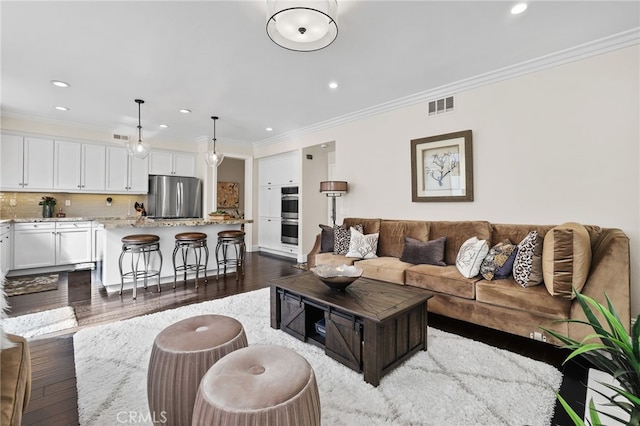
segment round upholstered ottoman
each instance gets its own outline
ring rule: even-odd
[[[209,369],[201,381],[194,407],[192,425],[303,425],[307,426],[320,425],[320,401],[314,372],[307,360],[288,348],[268,345],[257,345],[237,350],[221,359]]]
[[[247,339],[242,324],[233,318],[219,315],[203,315],[185,319],[171,325],[160,332],[154,342],[150,359],[147,380],[147,390],[150,413],[155,419],[167,419],[163,424],[181,426],[191,424],[194,400],[202,377],[213,364],[226,355],[236,350],[247,346]]]

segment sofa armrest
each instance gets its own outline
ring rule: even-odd
[[[311,269],[311,268],[316,266],[315,263],[315,256],[320,252],[321,244],[321,234],[317,234],[316,237],[313,248],[311,250],[307,255],[307,270]]]
[[[629,239],[621,229],[604,229],[600,238],[594,248],[590,273],[581,293],[592,298],[602,305],[607,306],[605,294],[610,298],[622,323],[629,332],[630,328],[630,258]],[[585,325],[573,323],[569,323],[569,337],[579,340],[594,332],[591,328]],[[586,317],[579,303],[575,299],[571,305],[570,319],[586,321]],[[605,320],[598,315],[600,322]]]
[[[1,350],[1,364],[0,362],[1,372],[0,378],[1,386],[1,396],[2,406],[0,422],[3,425],[20,425],[23,413],[29,403],[31,390],[31,368],[30,351],[27,341],[22,337],[10,334],[7,334],[7,338],[16,345],[15,346]]]

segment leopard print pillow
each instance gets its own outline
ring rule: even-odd
[[[349,227],[345,227],[344,225],[336,225],[334,229],[334,254],[346,255],[349,250],[349,246],[351,238],[351,233]],[[354,227],[358,232],[363,233],[363,224],[356,224]]]
[[[518,249],[513,267],[513,272],[514,280],[523,287],[529,287],[541,284],[543,282],[542,265],[542,249],[543,241],[542,237],[538,235],[537,231],[531,231],[518,245]]]

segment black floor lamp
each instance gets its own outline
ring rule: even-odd
[[[320,192],[325,194],[328,197],[332,197],[332,216],[331,216],[334,227],[335,226],[336,216],[336,197],[340,197],[343,193],[347,193],[348,187],[347,182],[343,181],[321,181],[320,184]]]

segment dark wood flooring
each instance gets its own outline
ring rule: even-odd
[[[301,269],[295,268],[292,260],[255,253],[247,253],[245,275],[236,282],[234,273],[220,278],[219,282],[210,278],[206,286],[201,283],[199,289],[195,290],[193,280],[184,285],[179,284],[175,291],[168,284],[162,285],[162,293],[157,293],[152,285],[147,291],[138,289],[138,300],[132,300],[131,289],[122,295],[108,294],[100,284],[91,284],[92,271],[80,271],[60,274],[58,290],[10,297],[11,316],[68,306],[74,307],[80,328],[111,322],[258,289],[266,287],[269,280],[288,275],[303,273]],[[32,360],[32,393],[29,405],[23,417],[23,425],[78,425],[77,400],[73,343],[73,334],[66,331],[29,343]],[[571,401],[580,414],[583,407],[586,367],[575,362],[562,366],[568,352],[550,345],[435,315],[430,313],[429,326],[454,333],[548,363],[563,371],[565,377],[561,393]],[[572,424],[562,408],[557,405],[553,425],[565,425]]]

